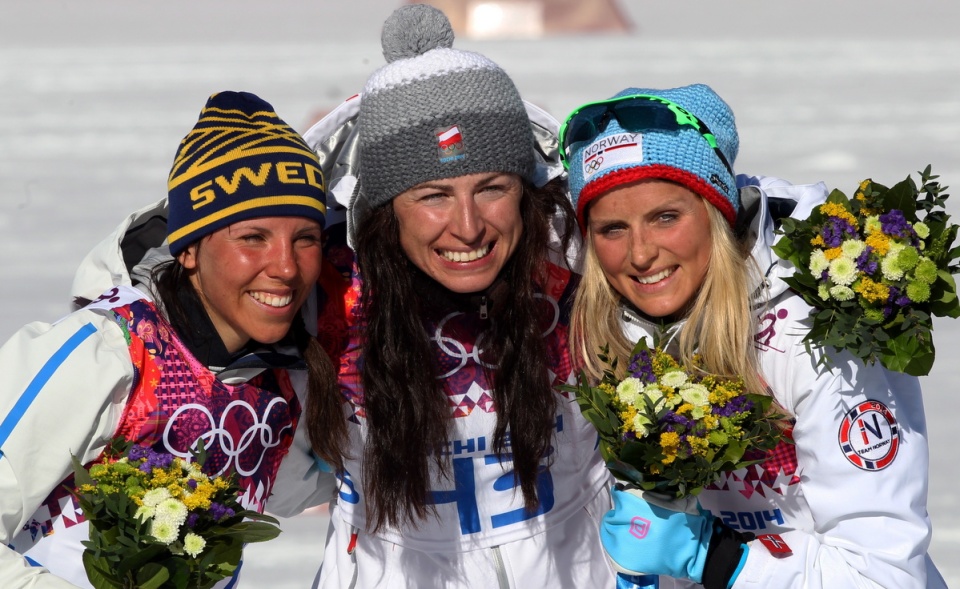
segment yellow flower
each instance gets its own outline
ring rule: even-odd
[[[709,448],[709,443],[706,438],[694,436],[688,436],[687,441],[691,449],[691,454],[695,455],[704,456],[706,455]]]
[[[844,220],[851,224],[854,228],[859,228],[859,224],[857,220],[843,205],[836,203],[825,203],[819,207],[820,212],[826,215],[839,218]]]
[[[870,303],[883,302],[889,298],[889,288],[885,285],[874,281],[868,277],[864,276],[853,287],[854,291],[861,295],[863,299]]]
[[[704,424],[709,430],[713,430],[717,428],[719,424],[719,419],[715,415],[711,414],[706,414],[702,420]]]
[[[674,410],[677,414],[681,414],[688,413],[693,410],[693,405],[689,403],[684,403]]]
[[[818,235],[816,236],[810,240],[811,245],[817,247],[825,247],[825,242],[822,237],[823,236]]]
[[[669,448],[675,448],[679,446],[679,434],[675,432],[662,432],[660,438],[660,444],[664,449]]]
[[[871,247],[881,256],[886,255],[890,248],[890,238],[881,232],[875,232],[868,236],[865,241],[867,245]]]
[[[840,246],[835,248],[831,248],[824,251],[824,255],[827,260],[833,260],[839,258],[842,254],[842,249]]]

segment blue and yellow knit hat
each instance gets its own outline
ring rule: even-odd
[[[582,228],[586,227],[584,214],[590,202],[618,186],[647,179],[661,179],[676,182],[699,195],[720,210],[732,226],[741,205],[732,166],[739,150],[739,139],[733,114],[729,106],[707,85],[697,84],[671,89],[627,88],[610,99],[582,106],[570,115],[561,130],[560,137],[569,174],[571,196]]]
[[[325,185],[317,156],[297,133],[278,116],[271,105],[253,94],[244,92],[221,92],[210,96],[195,126],[180,143],[168,180],[168,238],[171,254],[176,256],[189,245],[214,232],[237,221],[266,216],[293,216],[313,219],[325,226],[326,204]]]

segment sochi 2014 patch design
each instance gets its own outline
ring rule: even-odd
[[[899,427],[894,416],[887,406],[877,401],[866,401],[851,409],[845,416],[839,428],[839,441],[840,447],[847,459],[860,469],[871,471],[881,470],[892,464],[897,454],[900,438]]]

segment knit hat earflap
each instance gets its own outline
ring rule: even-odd
[[[530,180],[535,172],[534,138],[524,104],[512,80],[497,64],[480,54],[452,49],[454,35],[447,17],[438,9],[421,4],[400,7],[385,22],[382,33],[383,53],[388,63],[372,74],[363,90],[359,118],[360,190],[355,207],[375,208],[391,201],[395,196],[425,181],[485,172],[509,172]]]
[[[300,136],[275,113],[272,106],[253,94],[244,92],[221,92],[210,96],[195,126],[181,141],[168,180],[168,212],[167,231],[171,254],[175,256],[201,238],[238,221],[266,216],[293,216],[313,219],[325,226],[326,200],[324,181],[317,157]]]
[[[721,211],[730,224],[734,225],[741,205],[732,166],[739,150],[739,139],[733,114],[729,106],[707,85],[698,84],[671,89],[627,88],[608,100],[580,107],[568,118],[561,131],[561,150],[566,150],[571,196],[582,229],[586,230],[585,211],[592,200],[621,185],[648,179],[661,179],[676,182],[699,195]]]

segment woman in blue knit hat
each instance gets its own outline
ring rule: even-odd
[[[599,381],[604,367],[597,357],[602,348],[626,367],[634,344],[643,337],[658,342],[690,367],[696,353],[706,373],[743,378],[747,392],[770,395],[786,415],[785,441],[750,466],[725,475],[690,501],[669,501],[620,484],[613,491],[614,508],[602,518],[600,539],[619,572],[661,574],[660,587],[728,588],[945,587],[944,582],[926,552],[932,530],[926,509],[928,454],[922,399],[917,378],[864,363],[846,352],[831,356],[831,369],[820,365],[821,350],[807,350],[802,342],[811,308],[780,279],[792,270],[773,254],[772,202],[790,202],[798,219],[826,200],[824,185],[794,186],[764,178],[735,177],[732,167],[740,144],[730,106],[705,85],[662,90],[629,88],[609,99],[581,106],[568,117],[560,134],[573,200],[585,239],[583,276],[574,305],[571,339],[585,373]],[[862,461],[840,442],[846,432],[885,458],[876,462]]]
[[[320,274],[326,210],[325,186],[317,157],[266,102],[249,93],[223,92],[210,96],[197,122],[179,146],[169,178],[168,208],[161,203],[132,217],[85,262],[75,289],[89,299],[86,305],[53,324],[34,322],[20,330],[0,350],[0,511],[0,587],[90,587],[81,558],[89,526],[66,487],[72,483],[72,455],[85,465],[97,460],[114,436],[189,461],[201,442],[207,455],[203,467],[207,475],[237,475],[243,508],[263,512],[301,416],[301,405],[292,382],[302,382],[338,411],[333,367],[299,315]],[[123,264],[139,257],[134,242],[166,239],[170,250],[137,270]],[[340,453],[318,445],[318,452],[334,464]],[[120,261],[121,244],[129,258]]]

